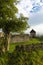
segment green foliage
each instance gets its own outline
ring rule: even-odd
[[[15,50],[12,55],[11,57],[10,55],[9,64],[10,65],[43,65],[43,51],[42,50],[38,50],[37,49],[38,53],[35,51],[27,52],[26,50],[24,51],[19,51]],[[11,59],[12,59],[12,60],[11,61]]]
[[[15,49],[12,53],[8,53],[8,52],[2,55],[0,55],[0,65],[43,65],[43,50],[39,49],[41,50],[37,49],[37,51],[35,51],[31,50],[30,52],[25,49],[24,51],[22,47],[20,50],[16,49],[16,46]]]
[[[0,38],[0,54],[4,53],[3,52],[4,43],[4,39],[2,38]]]
[[[12,52],[14,51],[12,50],[14,50],[16,45],[24,45],[33,44],[37,44],[41,43],[41,41],[35,38],[31,39],[27,41],[21,42],[11,43],[10,46],[9,51]]]
[[[11,31],[18,32],[16,31],[24,30],[26,27],[27,23],[26,23],[28,18],[24,17],[25,16],[20,16],[20,18],[16,18],[18,17],[15,15],[18,11],[18,10],[15,4],[13,4],[17,2],[17,0],[1,0],[0,3],[0,28],[2,28],[3,32],[8,33]]]
[[[0,0],[0,28],[2,28],[3,33],[4,31],[4,36],[5,46],[4,46],[7,51],[8,51],[8,47],[10,42],[8,41],[10,40],[8,40],[10,36],[10,32],[13,32],[11,31],[16,32],[23,32],[27,27],[28,26],[27,23],[28,18],[23,16],[20,16],[19,19],[16,15],[17,12],[18,14],[18,10],[15,4],[16,3],[19,1],[15,0]]]
[[[8,65],[8,53],[6,53],[1,55],[0,56],[0,65]]]
[[[37,36],[37,39],[41,41],[42,43],[43,41],[43,35],[39,36]]]

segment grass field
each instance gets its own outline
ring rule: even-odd
[[[33,44],[37,44],[42,43],[42,42],[35,38],[32,38],[34,39],[29,39],[31,40],[23,42],[11,43],[10,46],[10,50],[8,51],[12,52],[15,48],[16,45],[22,45]]]
[[[12,43],[10,44],[10,49],[8,53],[5,53],[6,54],[0,55],[0,65],[43,65],[43,50],[39,49],[36,48],[36,51],[31,50],[31,52],[28,52],[26,50],[21,52],[21,51],[18,51],[16,50],[14,51],[15,47],[16,47],[16,45],[39,44],[42,43],[39,39],[35,38],[34,39],[30,39],[29,41],[26,41],[26,42],[17,42],[17,43]],[[10,52],[10,53],[9,53]]]

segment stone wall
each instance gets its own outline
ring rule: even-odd
[[[11,38],[11,43],[19,42],[28,41],[29,39],[29,35],[27,34],[21,34],[19,35],[12,35]]]
[[[39,50],[43,50],[43,43],[36,43],[38,44],[34,44],[22,45],[17,45],[15,50],[18,51],[22,51],[20,52],[26,51],[27,52],[36,51],[37,52]]]

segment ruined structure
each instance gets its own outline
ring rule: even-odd
[[[17,34],[15,35],[11,35],[11,43],[19,42],[28,41],[29,39],[29,34]]]
[[[30,32],[30,36],[31,38],[35,38],[36,36],[36,31],[32,29]]]

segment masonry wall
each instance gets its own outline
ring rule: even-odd
[[[26,34],[22,35],[15,35],[11,36],[11,43],[19,42],[28,41],[29,39],[29,35],[24,35]]]
[[[19,51],[23,51],[21,52],[25,51],[29,52],[36,51],[37,53],[37,50],[43,50],[43,43],[36,43],[38,44],[34,44],[24,45],[17,45],[15,50]]]

